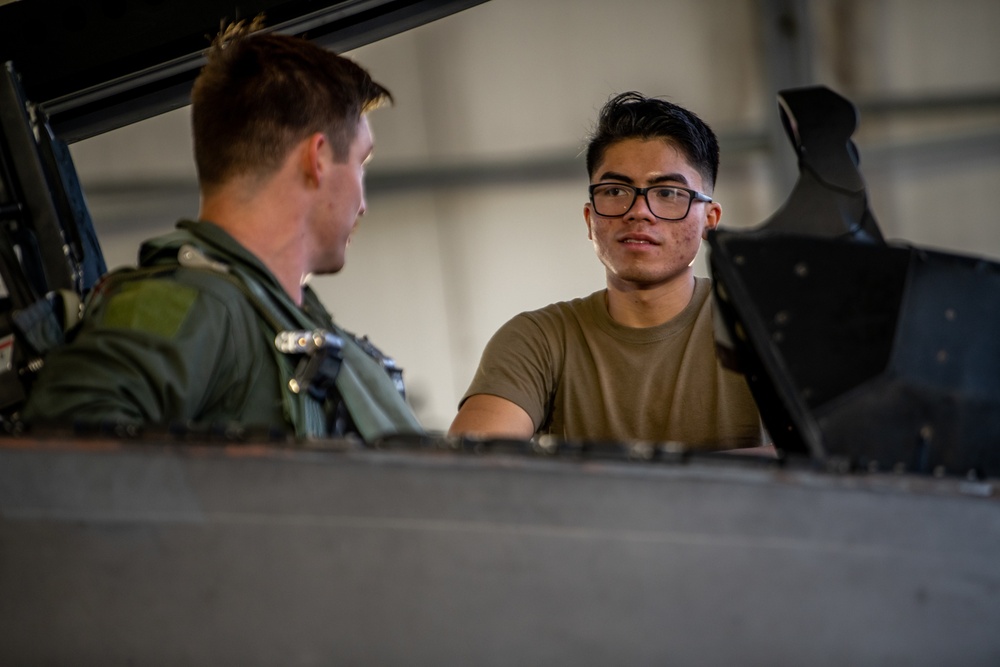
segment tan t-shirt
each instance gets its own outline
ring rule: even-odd
[[[715,355],[710,279],[698,278],[691,303],[670,322],[651,328],[630,328],[611,320],[605,305],[605,289],[583,298],[553,304],[539,310],[519,314],[498,330],[488,344],[470,387],[462,401],[474,394],[492,394],[510,400],[525,410],[532,419],[537,433],[548,433],[568,440],[674,441],[707,450],[760,445],[762,431],[756,406],[743,376],[721,367]]]

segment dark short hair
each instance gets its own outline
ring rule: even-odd
[[[192,126],[195,160],[202,188],[211,188],[239,175],[267,175],[277,169],[295,144],[315,132],[325,132],[329,138],[336,160],[346,160],[362,114],[392,99],[388,90],[374,81],[365,70],[350,60],[298,37],[261,32],[262,18],[258,17],[249,26],[244,22],[232,24],[215,38],[206,55],[207,61],[195,82],[192,92]]]
[[[607,150],[612,144],[629,139],[663,139],[677,146],[706,182],[707,187],[714,188],[719,166],[719,149],[717,139],[711,128],[692,112],[668,101],[647,97],[637,92],[631,91],[613,96],[601,110],[596,128],[589,139],[586,157],[586,164],[589,176],[593,177]]]

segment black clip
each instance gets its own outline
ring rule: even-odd
[[[275,338],[275,346],[281,353],[303,355],[297,366],[293,377],[289,382],[289,388],[296,393],[306,391],[315,399],[319,401],[325,400],[333,388],[343,360],[343,341],[339,336],[324,330],[319,329],[311,331],[280,331]]]

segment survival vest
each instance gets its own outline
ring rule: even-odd
[[[297,307],[286,294],[265,287],[248,266],[228,261],[223,251],[215,249],[213,242],[192,224],[183,221],[177,230],[144,243],[140,267],[116,269],[103,279],[94,296],[96,300],[113,291],[119,283],[167,275],[181,268],[204,272],[235,287],[251,304],[272,340],[271,350],[282,381],[281,391],[286,418],[294,426],[296,438],[339,437],[355,433],[369,443],[391,434],[423,434],[423,429],[406,403],[401,371],[392,359],[383,354],[365,338],[359,338],[337,326],[319,327],[305,312],[326,312],[313,291],[305,289],[306,310]]]

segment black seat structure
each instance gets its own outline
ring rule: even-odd
[[[996,475],[1000,467],[1000,263],[885,241],[872,213],[852,136],[859,115],[852,103],[826,87],[810,87],[779,92],[781,119],[798,157],[800,176],[785,204],[770,218],[752,230],[718,230],[709,234],[710,262],[718,311],[717,342],[726,359],[745,372],[767,428],[777,446],[784,452],[806,454],[833,465],[939,474]]]

